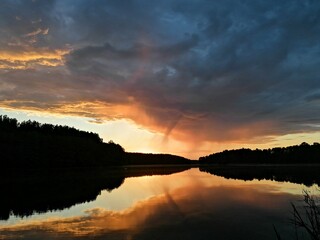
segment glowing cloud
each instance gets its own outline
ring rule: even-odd
[[[261,2],[249,5],[237,1],[212,3],[197,1],[153,3],[134,1],[129,4],[112,2],[108,3],[93,1],[71,3],[58,0],[45,2],[15,2],[0,1],[0,9],[6,9],[0,16],[0,87],[0,106],[12,109],[24,109],[94,118],[96,122],[113,119],[127,119],[144,128],[164,135],[164,145],[167,137],[190,143],[209,146],[218,143],[265,143],[288,134],[312,134],[319,131],[320,117],[319,99],[320,94],[319,45],[317,40],[320,36],[318,15],[320,4],[307,1],[280,2]]]
[[[56,50],[27,48],[21,51],[0,51],[0,69],[25,69],[32,68],[38,66],[47,66],[54,67],[63,65],[63,56],[69,52],[69,50],[62,50],[58,49]]]

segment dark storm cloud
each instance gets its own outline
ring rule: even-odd
[[[48,14],[52,9],[54,5],[54,1],[49,0],[47,1],[7,1],[5,0],[0,2],[0,50],[9,49],[15,49],[24,47],[34,39],[37,34],[33,35],[32,33],[37,33],[37,31],[42,31],[40,33],[46,33],[49,25],[52,26],[54,23],[54,19],[49,19]],[[43,45],[49,39],[46,39],[42,36],[38,36],[38,41],[34,44],[39,47]]]
[[[73,50],[64,57],[65,65],[47,70],[36,69],[37,74],[30,75],[7,68],[1,73],[0,79],[6,88],[0,95],[2,99],[8,100],[16,98],[35,101],[47,101],[40,95],[46,88],[53,89],[47,96],[49,105],[77,101],[98,101],[106,103],[138,105],[152,120],[151,128],[162,129],[164,133],[179,134],[191,134],[197,132],[196,137],[202,140],[224,140],[243,139],[300,132],[314,131],[316,125],[320,123],[319,107],[320,63],[320,3],[316,1],[187,1],[154,1],[1,1],[1,49],[12,49],[12,43],[40,48],[59,49],[67,47]],[[12,92],[20,88],[19,95],[15,97]],[[29,78],[28,83],[23,82],[22,78]],[[63,101],[58,97],[63,94]]]

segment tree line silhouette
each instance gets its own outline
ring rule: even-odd
[[[278,147],[270,149],[256,149],[254,150],[242,148],[243,149],[230,150],[226,150],[222,152],[216,153],[206,156],[199,158],[199,163],[202,164],[320,164],[320,144],[316,142],[311,145],[304,142],[299,145],[290,146],[286,147]]]
[[[113,166],[149,164],[183,164],[190,163],[190,160],[178,156],[166,154],[152,154],[128,153],[124,151],[123,147],[111,141],[104,143],[102,139],[95,133],[78,130],[72,127],[48,124],[42,124],[38,122],[29,120],[25,121],[19,123],[15,118],[0,115],[0,169],[11,168],[50,168],[55,167],[59,168],[72,167],[94,167]]]
[[[155,164],[153,165],[160,164],[170,164],[168,165],[175,164],[189,164],[193,163],[190,160],[183,157],[169,154],[162,154],[142,153],[127,153],[125,156],[124,160],[124,164],[129,165],[135,165],[137,164],[142,165]]]
[[[58,125],[46,124],[41,124],[38,122],[29,120],[19,123],[16,119],[5,116],[0,116],[0,161],[1,167],[69,167],[117,165],[121,164],[121,159],[125,150],[121,146],[112,142],[104,143],[99,135],[91,132],[81,131],[71,127]]]

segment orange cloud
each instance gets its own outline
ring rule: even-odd
[[[218,122],[214,123],[212,120],[208,120],[200,116],[182,115],[175,121],[162,122],[158,119],[148,112],[148,108],[129,99],[129,102],[121,104],[110,104],[100,101],[91,101],[62,102],[55,104],[41,102],[14,100],[5,100],[0,102],[0,107],[13,110],[23,110],[34,111],[52,114],[77,116],[91,118],[95,119],[99,122],[111,120],[124,119],[131,121],[138,125],[155,132],[163,134],[164,139],[169,136],[186,143],[197,143],[198,145],[205,139],[211,136],[220,137],[220,142],[232,140],[238,142],[246,140],[248,144],[248,138],[264,133],[265,129],[272,129],[273,122],[259,122],[248,125],[238,126],[236,128],[221,130],[222,125]],[[162,111],[167,114],[180,116],[178,112],[172,111],[171,114],[169,109],[156,109],[160,112]],[[212,122],[209,125],[208,121]],[[252,140],[257,142],[257,139]]]
[[[26,69],[31,68],[38,65],[43,66],[52,66],[50,67],[60,66],[64,64],[63,59],[64,55],[65,55],[71,50],[64,49],[60,49],[52,50],[44,48],[45,49],[39,49],[27,48],[22,51],[18,51],[0,50],[0,69]]]
[[[52,114],[65,115],[85,117],[97,119],[100,122],[104,120],[109,121],[107,120],[126,119],[131,121],[133,120],[137,123],[143,126],[146,126],[151,129],[157,131],[163,131],[166,129],[157,126],[155,119],[148,115],[142,107],[135,103],[123,104],[110,104],[98,101],[90,102],[81,101],[70,103],[49,104],[31,101],[8,100],[0,101],[0,107],[5,109],[14,110],[22,110],[39,112]]]

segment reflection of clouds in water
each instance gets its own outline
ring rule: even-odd
[[[109,211],[99,208],[88,210],[86,216],[33,222],[22,226],[15,226],[0,229],[1,236],[14,239],[20,235],[30,239],[36,235],[41,239],[54,239],[58,236],[68,238],[79,238],[94,237],[103,239],[107,238],[158,239],[212,239],[215,235],[215,239],[234,239],[234,235],[239,239],[271,239],[274,235],[271,224],[279,225],[287,219],[290,207],[289,202],[298,197],[290,194],[261,191],[251,186],[225,186],[207,187],[197,184],[172,190],[160,195],[138,202],[131,207],[122,211]]]
[[[29,217],[25,218],[11,216],[8,221],[0,221],[0,226],[10,226],[23,223],[25,225],[31,222],[40,221],[57,217],[65,219],[65,218],[85,216],[84,211],[89,209],[100,208],[116,212],[130,208],[139,201],[142,201],[158,195],[166,194],[167,198],[172,204],[173,210],[175,206],[175,198],[171,196],[176,192],[178,188],[187,189],[199,189],[220,187],[247,188],[251,188],[257,191],[272,193],[280,193],[301,194],[301,189],[305,189],[303,185],[299,185],[286,182],[285,183],[273,181],[261,180],[246,181],[229,179],[212,175],[208,173],[201,172],[196,168],[187,171],[172,175],[162,176],[150,176],[127,178],[121,187],[110,192],[104,190],[94,201],[76,205],[70,208],[59,211],[47,212],[43,214],[35,214]],[[198,202],[206,203],[206,195],[198,194]],[[308,189],[315,191],[316,186]]]

